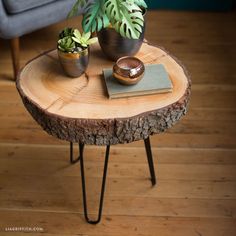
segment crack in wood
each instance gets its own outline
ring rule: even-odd
[[[203,236],[201,232],[200,232],[195,229],[194,231],[195,231],[198,236]]]
[[[74,91],[68,91],[71,93],[71,97],[69,98],[60,97],[51,103],[45,110],[47,110],[47,111],[51,108],[57,103],[61,101],[63,103],[59,106],[58,110],[60,110],[65,106],[73,101],[73,100],[82,90],[88,86],[89,82],[89,75],[85,72],[86,83],[82,86],[78,88],[74,87]]]
[[[59,60],[56,58],[52,56],[48,53],[44,55],[46,55],[46,57],[47,57],[51,59],[53,59],[51,60],[57,63],[59,63]]]
[[[145,58],[150,57],[151,54],[152,56],[152,53],[146,54],[144,55],[146,56],[142,57],[138,58],[144,62],[144,64],[151,64],[158,61],[159,60],[167,56],[170,56],[168,52],[166,52],[160,56],[156,57],[153,59],[146,61],[145,62]],[[148,45],[151,46],[155,47],[155,46],[151,44],[146,40],[144,40],[143,43]]]

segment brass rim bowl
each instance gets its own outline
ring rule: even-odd
[[[78,59],[84,56],[87,56],[89,53],[89,48],[87,48],[82,51],[77,52],[75,53],[71,53],[63,52],[58,49],[57,52],[58,50],[58,54],[61,58],[68,59]]]
[[[145,71],[145,67],[142,61],[135,57],[127,56],[125,57],[119,58],[113,67],[113,77],[119,81],[121,83],[127,85],[133,85],[139,82],[143,77]]]

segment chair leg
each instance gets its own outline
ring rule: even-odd
[[[15,38],[14,38],[10,40],[11,52],[13,66],[14,74],[14,79],[16,79],[20,68],[20,48],[19,37]]]

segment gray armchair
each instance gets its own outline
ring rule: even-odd
[[[41,28],[45,27],[49,25],[60,21],[66,19],[68,13],[72,7],[76,0],[0,0],[0,38],[6,39],[10,39],[11,49],[14,73],[15,79],[19,69],[19,51],[20,53],[19,44],[19,37],[23,35]]]

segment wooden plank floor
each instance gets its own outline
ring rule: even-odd
[[[0,235],[25,235],[24,232],[6,232],[6,227],[41,227],[43,232],[27,232],[27,235],[44,235],[48,236],[59,235],[94,235],[113,236],[124,235],[155,236],[236,236],[236,92],[236,34],[235,27],[236,17],[235,13],[204,13],[159,11],[149,12],[146,38],[153,43],[164,46],[184,63],[192,75],[192,97],[189,112],[177,125],[164,134],[157,135],[151,138],[158,183],[156,187],[152,188],[149,179],[149,174],[142,141],[127,145],[112,147],[109,167],[103,219],[100,225],[92,226],[85,223],[83,216],[79,165],[68,165],[68,143],[56,139],[44,133],[25,110],[11,78],[12,72],[9,47],[6,41],[0,39],[0,219]],[[51,26],[23,37],[21,45],[22,49],[21,65],[42,51],[54,48],[58,31],[66,25],[77,26],[81,19],[77,18],[66,22]],[[104,149],[89,146],[86,150],[86,168],[88,188],[89,207],[90,213],[96,213],[101,181]]]

